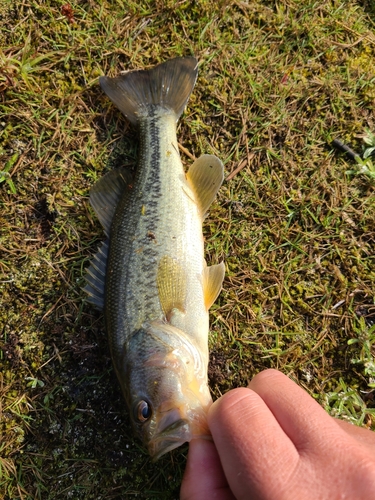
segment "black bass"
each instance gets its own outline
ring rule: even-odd
[[[88,270],[86,290],[90,302],[103,309],[115,369],[128,405],[133,424],[154,459],[194,438],[209,436],[205,415],[212,402],[207,382],[209,320],[208,311],[220,292],[224,275],[224,263],[208,267],[204,259],[202,221],[223,180],[223,164],[213,155],[204,155],[194,162],[186,175],[181,162],[176,135],[176,123],[184,109],[197,78],[197,62],[194,57],[172,59],[149,70],[127,72],[115,78],[100,77],[101,87],[112,101],[139,130],[140,136],[139,160],[135,177],[131,182],[121,170],[111,171],[95,184],[90,193],[90,202],[104,228],[107,238],[94,257]]]

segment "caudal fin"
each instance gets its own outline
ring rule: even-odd
[[[194,86],[197,76],[197,60],[193,57],[171,59],[148,70],[141,70],[128,72],[117,77],[100,77],[100,84],[105,93],[131,122],[136,124],[141,116],[148,116],[152,107],[156,105],[171,110],[176,114],[176,121],[183,111]]]

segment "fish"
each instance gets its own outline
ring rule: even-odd
[[[184,110],[197,78],[197,60],[193,57],[177,57],[146,70],[130,71],[115,77],[100,76],[100,87],[139,132],[139,156],[134,179],[125,170],[115,169],[106,174],[91,188],[89,200],[103,228],[106,237],[87,270],[85,291],[88,301],[103,311],[113,364],[127,404],[133,426],[153,460],[195,438],[211,438],[206,417],[212,399],[208,385],[208,360],[209,309],[220,293],[225,272],[224,262],[208,266],[204,257],[203,220],[223,181],[224,175],[223,163],[216,156],[204,154],[195,161],[185,173],[180,156],[176,133],[177,121]]]

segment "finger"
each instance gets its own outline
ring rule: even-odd
[[[339,419],[334,419],[334,422],[343,430],[349,435],[353,438],[365,448],[366,448],[369,453],[373,456],[375,455],[375,433],[369,430]]]
[[[297,466],[299,456],[291,441],[283,431],[267,406],[257,393],[245,388],[231,390],[212,405],[208,414],[208,422],[228,483],[236,498],[256,499],[261,498],[282,498],[279,494]]]
[[[234,500],[234,497],[230,490],[224,474],[216,448],[212,441],[200,439],[195,439],[190,442],[187,464],[181,486],[180,497],[181,500],[205,500],[209,498],[214,498],[218,500]]]
[[[320,450],[328,439],[331,442],[335,439],[342,437],[342,430],[317,402],[295,383],[282,373],[275,370],[265,370],[254,377],[254,379],[250,382],[249,387],[259,395],[268,407],[286,434],[292,441],[300,454],[304,452],[308,452],[312,450]]]

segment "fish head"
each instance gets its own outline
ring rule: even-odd
[[[150,324],[136,332],[131,341],[133,345],[129,344],[126,369],[127,379],[125,394],[128,404],[133,425],[143,441],[153,459],[157,459],[167,452],[194,438],[210,438],[206,415],[212,400],[207,383],[207,361],[191,338],[180,330],[166,323],[159,322]]]

